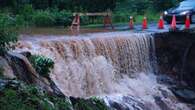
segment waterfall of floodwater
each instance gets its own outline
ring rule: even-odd
[[[37,54],[46,56],[53,59],[55,63],[54,69],[50,75],[51,78],[63,93],[68,96],[82,97],[99,96],[110,106],[119,110],[179,110],[188,110],[188,107],[181,103],[179,103],[172,93],[168,90],[166,86],[161,84],[158,84],[154,73],[158,71],[155,58],[155,48],[154,39],[151,34],[137,33],[138,34],[115,35],[109,36],[103,35],[105,36],[87,37],[81,37],[63,38],[49,39],[31,40],[21,41],[18,45],[17,51],[29,51],[33,54]],[[117,103],[122,106],[123,104],[123,108],[118,108],[115,103]]]

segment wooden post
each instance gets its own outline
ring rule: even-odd
[[[111,26],[113,30],[114,28],[112,24],[112,21],[111,16],[107,15],[105,16],[104,17],[104,28],[108,27],[106,26]]]

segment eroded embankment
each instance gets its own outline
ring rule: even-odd
[[[163,80],[170,84],[178,85],[175,87],[172,90],[176,96],[177,96],[182,100],[188,102],[194,102],[195,98],[195,93],[193,92],[195,89],[195,62],[195,33],[193,32],[170,32],[168,33],[155,34],[155,35],[156,55],[158,60],[159,69],[159,73],[168,75],[175,79],[173,80],[175,81],[168,80],[170,79],[161,79]]]
[[[161,73],[165,73],[173,76],[179,80],[182,80],[186,82],[193,88],[195,88],[195,81],[194,83],[195,77],[195,73],[194,75],[195,69],[195,45],[195,33],[185,32],[169,32],[171,33],[167,33],[155,34],[156,56],[157,55],[158,60],[159,70]]]

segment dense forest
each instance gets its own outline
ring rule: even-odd
[[[60,10],[64,10],[79,11],[98,12],[104,11],[108,9],[114,10],[117,6],[118,5],[124,4],[124,3],[130,7],[128,8],[131,8],[137,10],[147,9],[151,7],[156,9],[158,10],[162,10],[170,7],[176,4],[182,0],[0,0],[0,6],[3,8],[12,8],[13,10],[16,9],[16,10],[21,8],[25,5],[27,4],[31,4],[32,5],[34,9],[47,9],[56,8]]]

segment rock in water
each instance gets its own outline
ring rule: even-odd
[[[173,88],[171,89],[174,94],[180,99],[185,102],[191,103],[195,103],[195,92],[189,89],[181,88]]]

